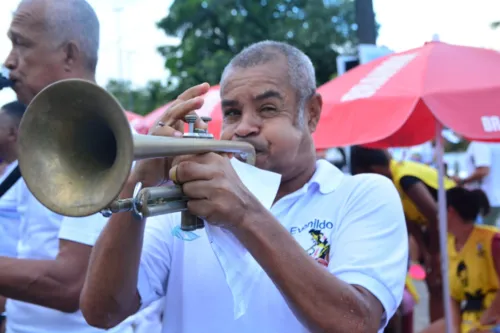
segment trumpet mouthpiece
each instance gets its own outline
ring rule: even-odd
[[[9,71],[7,68],[3,67],[0,70],[0,90],[2,90],[4,88],[12,87],[13,85],[13,81],[9,79]]]

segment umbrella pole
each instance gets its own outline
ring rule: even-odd
[[[446,196],[444,184],[444,141],[442,135],[442,124],[436,120],[436,158],[438,173],[438,209],[439,237],[441,261],[441,267],[444,309],[446,325],[446,333],[454,333],[450,302],[450,294],[448,272],[448,262],[447,239],[447,213]]]

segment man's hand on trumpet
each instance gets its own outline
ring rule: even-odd
[[[182,187],[184,194],[190,199],[187,205],[189,212],[204,219],[211,224],[230,229],[263,214],[268,213],[257,199],[246,187],[242,182],[232,166],[228,156],[213,153],[191,156],[182,156],[175,158],[169,173],[169,178]]]
[[[149,135],[175,137],[183,137],[184,117],[189,114],[195,114],[195,110],[199,109],[204,103],[203,95],[207,93],[210,87],[208,83],[202,83],[202,84],[192,87],[183,92],[171,105],[158,120],[155,125],[150,130]],[[142,182],[145,187],[158,186],[168,181],[168,172],[171,167],[173,158],[168,156],[167,158],[148,159],[139,161],[132,172],[130,179],[132,183]],[[207,124],[199,118],[195,124],[196,128],[207,128]]]

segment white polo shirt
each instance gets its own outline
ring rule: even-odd
[[[159,299],[135,315],[131,316],[114,328],[107,331],[88,326],[79,310],[76,314],[70,314],[79,324],[78,328],[74,327],[70,329],[67,327],[44,331],[42,332],[59,332],[92,333],[97,332],[120,333],[154,333],[158,332],[160,325],[160,319],[163,308],[163,300]],[[108,220],[100,214],[96,214],[89,217],[79,218],[66,217],[61,220],[56,239],[62,239],[92,246],[93,247]],[[58,322],[58,319],[53,318],[46,321],[55,323]],[[137,133],[133,129],[132,133]],[[71,323],[67,319],[66,322]]]
[[[326,265],[331,273],[347,283],[363,286],[379,299],[385,310],[385,315],[381,320],[380,333],[401,302],[407,269],[408,243],[404,214],[399,196],[391,181],[381,176],[368,174],[355,176],[346,175],[325,160],[319,160],[314,176],[304,187],[276,202],[270,210],[311,257]],[[138,287],[144,306],[161,297],[166,298],[163,322],[163,333],[177,332],[182,333],[215,332],[220,333],[249,332],[307,332],[291,311],[282,296],[268,276],[263,274],[255,286],[245,314],[236,320],[234,318],[232,294],[226,282],[224,273],[210,245],[205,230],[184,233],[180,229],[180,214],[171,214],[151,218],[147,221],[139,275]]]
[[[20,217],[20,239],[18,245],[18,258],[25,259],[52,260],[56,258],[59,248],[59,241],[58,234],[64,217],[50,211],[38,202],[28,189],[24,181],[20,180],[17,189],[17,206]],[[66,333],[70,332],[79,333],[87,333],[108,332],[88,325],[80,311],[73,313],[67,313],[29,303],[8,299],[6,304],[7,320],[7,333]],[[72,219],[72,225],[84,226],[79,231],[80,239],[94,239],[93,230],[97,230],[96,226],[100,224],[102,228],[106,221],[99,214],[84,218]],[[132,333],[132,328],[129,323],[115,328],[110,332]],[[80,243],[89,244],[82,241]]]
[[[20,216],[17,210],[17,193],[16,189],[21,181],[19,179],[0,199],[0,233],[1,237],[0,248],[0,256],[15,257],[17,256],[17,245],[19,238],[20,220]],[[8,165],[4,173],[0,178],[0,185],[17,165],[17,161],[16,161]]]

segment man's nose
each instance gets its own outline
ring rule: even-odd
[[[14,53],[14,50],[12,50],[8,55],[4,62],[4,66],[10,70],[14,70],[17,66],[17,58]]]
[[[261,120],[256,116],[252,114],[245,114],[241,119],[236,129],[235,134],[239,137],[246,137],[254,135],[257,135],[260,131],[261,124]]]

